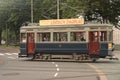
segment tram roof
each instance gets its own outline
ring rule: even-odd
[[[54,25],[50,26],[51,25],[47,26],[45,26],[33,25],[23,26],[20,28],[63,28],[61,27],[67,28],[80,27],[113,27],[113,25],[111,24],[99,24],[95,23],[97,24],[83,24],[79,25],[81,24],[77,25],[56,25],[52,26]]]

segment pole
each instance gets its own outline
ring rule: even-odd
[[[31,23],[33,23],[33,0],[31,0]]]
[[[57,0],[57,19],[59,19],[59,0]]]
[[[7,47],[8,45],[8,29],[7,28],[8,26],[6,21],[6,42],[5,43]]]

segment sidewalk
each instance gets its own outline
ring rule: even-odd
[[[9,52],[9,51],[13,52],[12,51],[16,53],[20,52],[19,51],[19,49],[10,47],[8,46],[9,47],[5,46],[0,46],[0,50],[4,50]]]

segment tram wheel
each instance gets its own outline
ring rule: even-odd
[[[92,62],[96,63],[95,62],[99,59],[95,58],[92,58]]]
[[[36,58],[36,54],[33,54],[31,61],[32,61]]]

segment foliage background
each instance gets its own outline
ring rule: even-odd
[[[119,19],[118,16],[120,16],[120,0],[59,0],[60,4],[59,3],[60,11],[59,9],[60,14],[60,18],[62,19],[67,18],[77,18],[81,15],[84,16],[85,20],[88,21],[99,19],[100,16],[103,20],[103,22],[109,22],[113,24],[114,25],[119,28],[119,27],[117,24]],[[4,39],[5,41],[6,39],[6,31],[8,31],[8,42],[15,41],[13,42],[19,41],[19,29],[21,25],[27,22],[31,22],[31,0],[0,0],[0,40]],[[34,13],[33,22],[38,24],[39,20],[48,19],[56,19],[57,17],[57,0],[33,0],[33,15]]]

